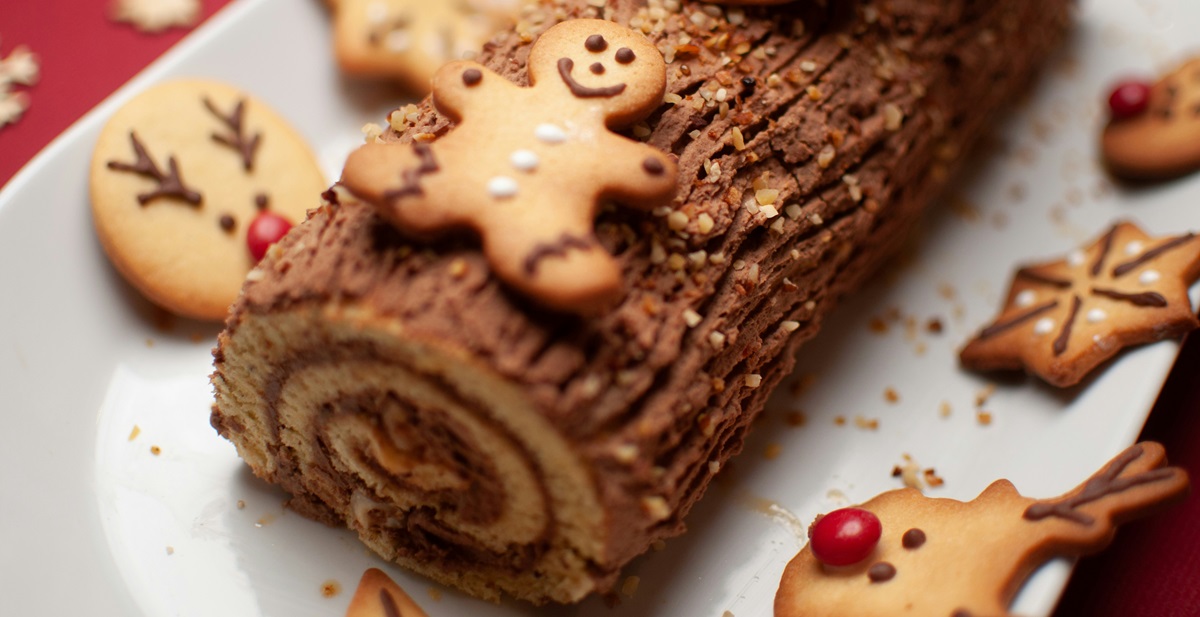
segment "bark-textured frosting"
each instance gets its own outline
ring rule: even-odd
[[[501,591],[538,602],[571,600],[611,586],[621,567],[659,538],[681,533],[685,516],[719,467],[740,448],[746,429],[830,309],[899,247],[926,204],[945,183],[958,160],[1025,83],[1067,26],[1069,1],[895,0],[883,2],[800,2],[772,8],[721,8],[697,2],[616,0],[600,10],[583,1],[553,2],[486,47],[479,60],[522,84],[530,41],[556,19],[601,16],[642,29],[668,59],[668,94],[662,108],[629,134],[678,157],[680,187],[674,205],[650,216],[615,207],[601,213],[596,235],[620,261],[630,293],[614,311],[588,320],[540,311],[498,284],[468,237],[421,245],[408,242],[364,205],[347,200],[319,209],[269,255],[235,306],[217,352],[215,427],[236,443],[256,472],[292,491],[299,509],[334,523],[347,522],[384,555],[481,596]],[[374,524],[355,518],[349,503],[380,479],[356,480],[319,446],[311,454],[327,462],[308,466],[283,421],[244,380],[298,390],[303,366],[345,367],[359,361],[387,365],[425,380],[443,394],[426,396],[383,385],[366,396],[314,403],[311,415],[424,418],[419,408],[456,407],[520,407],[534,421],[525,432],[506,410],[479,421],[486,433],[509,445],[542,494],[520,508],[545,513],[500,567],[471,565],[489,551],[445,521],[484,517],[518,498],[492,463],[465,457],[481,437],[445,418],[418,438],[442,451],[462,479],[474,474],[504,488],[467,499],[434,496],[435,506],[376,508]],[[432,140],[452,128],[427,103],[395,114],[385,141]],[[523,569],[551,578],[559,571],[538,565],[565,550],[585,562],[586,582],[559,591],[504,578]],[[582,471],[587,481],[569,498],[547,467]],[[569,530],[562,506],[576,497],[597,510]],[[400,442],[417,421],[381,420]],[[306,361],[289,358],[294,333],[308,338]],[[537,452],[550,440],[569,455],[570,463]],[[428,366],[401,349],[409,344],[440,359]],[[420,533],[391,535],[363,530],[388,526]],[[378,445],[359,448],[378,459],[387,458]],[[476,381],[499,391],[468,391]],[[369,333],[353,339],[345,323]]]

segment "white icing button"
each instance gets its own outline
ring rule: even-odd
[[[1104,321],[1108,317],[1106,312],[1099,308],[1095,308],[1088,311],[1086,318],[1089,323],[1098,323]]]
[[[1042,318],[1036,322],[1034,329],[1034,333],[1038,335],[1044,335],[1049,333],[1053,330],[1054,322],[1051,318]]]
[[[385,45],[388,50],[395,53],[401,53],[408,50],[411,44],[410,36],[406,31],[400,30],[394,30],[387,34],[385,40]]]
[[[1069,253],[1067,258],[1069,265],[1074,266],[1079,266],[1083,264],[1085,260],[1085,256],[1083,252],[1079,250],[1074,250]]]
[[[535,129],[535,135],[537,139],[545,143],[552,144],[558,144],[564,142],[567,137],[565,131],[560,127],[556,125],[547,123],[543,123],[538,125]]]
[[[1015,299],[1015,304],[1019,307],[1027,307],[1033,304],[1036,300],[1036,293],[1029,288],[1018,293]]]
[[[1151,285],[1160,280],[1161,276],[1159,272],[1155,270],[1146,270],[1139,275],[1139,282],[1144,285]]]
[[[519,187],[517,181],[509,177],[503,176],[497,176],[488,181],[487,188],[490,195],[495,198],[509,198],[515,196],[518,192]]]
[[[1143,243],[1139,241],[1131,241],[1125,246],[1125,250],[1126,254],[1131,255],[1138,255],[1143,251],[1144,247]]]
[[[512,153],[510,160],[513,167],[520,171],[531,172],[536,170],[540,164],[540,159],[537,154],[529,150],[522,149]]]

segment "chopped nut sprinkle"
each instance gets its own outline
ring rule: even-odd
[[[655,521],[661,521],[670,517],[670,509],[665,499],[659,496],[642,497],[641,504],[643,511]]]
[[[702,316],[695,311],[689,308],[683,312],[683,318],[688,327],[694,328],[702,322]]]
[[[762,381],[762,376],[758,374],[749,374],[744,376],[744,382],[746,387],[752,389],[756,389],[761,385]]]

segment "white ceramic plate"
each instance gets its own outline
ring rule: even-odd
[[[294,617],[341,615],[364,568],[383,565],[344,530],[330,529],[282,509],[285,496],[251,477],[228,444],[208,426],[210,354],[215,327],[179,322],[164,330],[150,307],[114,274],[93,235],[87,207],[86,169],[95,137],[108,115],[135,92],[163,79],[184,75],[223,79],[258,95],[282,112],[316,145],[331,177],[360,137],[358,128],[400,102],[392,92],[353,85],[340,79],[330,60],[327,17],[317,1],[239,0],[51,144],[0,193],[0,414],[0,574],[5,614]],[[981,162],[956,207],[936,209],[909,264],[849,302],[802,353],[800,373],[817,375],[814,386],[797,401],[782,392],[740,456],[689,519],[690,533],[631,565],[641,584],[633,598],[622,597],[621,615],[768,616],[781,568],[800,547],[804,527],[817,513],[900,485],[889,473],[905,452],[946,479],[932,494],[969,500],[996,477],[1010,477],[1026,495],[1050,496],[1072,487],[1135,438],[1176,354],[1174,343],[1157,344],[1125,355],[1085,388],[1061,394],[1031,381],[1001,384],[987,405],[995,420],[985,427],[976,422],[974,398],[987,380],[957,370],[953,351],[975,329],[992,318],[1014,261],[1061,254],[1119,217],[1131,217],[1160,235],[1195,226],[1200,183],[1191,179],[1131,194],[1110,188],[1094,163],[1101,96],[1113,78],[1131,72],[1152,74],[1181,56],[1200,25],[1200,5],[1191,2],[1090,0],[1083,3],[1076,35],[1024,107],[997,132],[1005,146]],[[388,568],[432,615],[520,615],[529,607],[481,603]],[[1070,567],[1064,562],[1043,570],[1018,601],[1022,614],[1048,614]],[[940,337],[894,322],[888,334],[873,333],[866,324],[892,307],[919,322],[938,316],[947,327]],[[595,598],[578,607],[543,609],[546,614],[610,615]],[[803,407],[808,423],[788,429],[783,412]],[[881,422],[877,431],[855,428],[857,416]],[[888,387],[899,393],[899,403],[884,402]],[[342,590],[328,598],[321,591],[331,582]],[[938,412],[943,400],[954,410],[948,419]]]

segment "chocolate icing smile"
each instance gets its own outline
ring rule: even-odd
[[[569,58],[560,58],[557,65],[561,78],[575,96],[582,98],[599,98],[613,97],[622,93],[626,88],[626,84],[622,83],[604,87],[588,87],[578,82],[571,74],[575,63]]]

